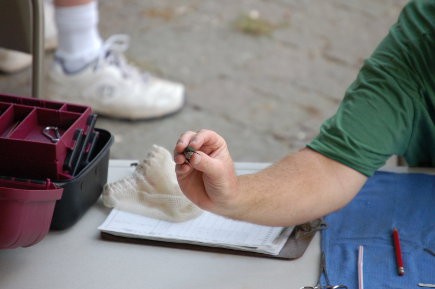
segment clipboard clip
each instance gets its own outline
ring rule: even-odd
[[[305,236],[314,234],[315,232],[320,231],[327,228],[327,223],[321,218],[305,223],[298,226],[296,231],[295,238],[298,239]]]

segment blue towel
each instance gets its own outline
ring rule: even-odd
[[[416,283],[435,283],[435,256],[429,252],[435,252],[435,176],[423,174],[406,174],[378,172],[370,178],[355,198],[344,208],[325,217],[327,228],[322,233],[321,245],[326,257],[326,267],[331,283],[347,285],[349,289],[358,289],[358,279],[357,266],[359,245],[364,245],[364,288],[371,289],[421,288]],[[398,275],[392,237],[392,231],[395,226],[399,232],[405,273],[402,277]]]

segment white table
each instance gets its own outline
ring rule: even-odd
[[[64,231],[51,232],[39,243],[31,247],[6,250],[0,250],[0,289],[9,289],[137,289],[251,289],[298,288],[302,286],[315,284],[318,275],[319,243],[319,234],[316,235],[304,255],[299,259],[291,261],[216,253],[109,241],[102,240],[97,227],[104,221],[110,210],[105,208],[99,200],[75,225]],[[122,178],[131,172],[130,161],[122,160],[111,160],[109,167],[109,182]]]

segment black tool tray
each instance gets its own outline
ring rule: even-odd
[[[104,186],[107,182],[109,158],[109,154],[110,148],[113,142],[113,137],[108,131],[97,128],[98,138],[95,150],[88,165],[76,176],[69,180],[52,180],[56,185],[63,188],[63,194],[61,199],[57,201],[55,207],[50,229],[53,230],[62,230],[68,228],[78,221],[83,214],[95,203],[100,196]]]

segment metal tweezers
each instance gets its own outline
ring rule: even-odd
[[[347,289],[349,288],[345,285],[339,284],[341,285],[331,285],[328,274],[326,268],[326,260],[324,252],[321,253],[320,268],[319,277],[316,285],[314,286],[306,286],[299,288],[302,289]],[[326,285],[324,286],[321,285],[321,277],[323,273],[326,281]]]

